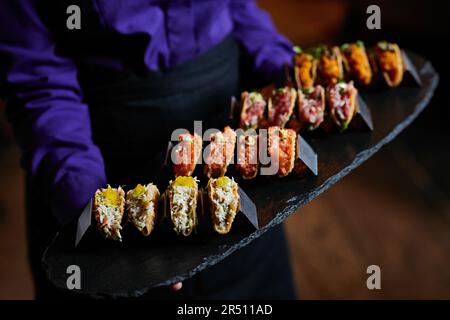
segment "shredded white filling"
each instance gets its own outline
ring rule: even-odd
[[[129,211],[130,215],[129,217],[131,222],[137,227],[139,231],[142,231],[146,226],[146,220],[148,215],[152,213],[154,209],[154,205],[153,201],[149,203],[148,207],[144,210],[141,210],[142,208],[137,201],[130,201]]]
[[[230,210],[230,206],[234,199],[234,196],[231,188],[227,187],[229,188],[217,188],[215,193],[215,197],[212,200],[217,209],[217,217],[219,221],[219,224],[220,228],[224,228],[226,223],[227,218],[227,214],[228,216]]]
[[[172,219],[174,226],[174,230],[178,233],[182,232],[190,228],[193,224],[192,218],[189,213],[193,205],[194,199],[193,200],[194,192],[194,188],[186,186],[175,186],[172,191],[173,193]]]
[[[121,239],[120,231],[122,228],[120,224],[121,217],[120,208],[116,206],[108,206],[103,203],[99,203],[99,209],[98,209],[101,222],[102,222],[102,228],[107,236],[111,236],[114,238]],[[111,235],[111,231],[115,233]]]
[[[146,219],[149,214],[154,211],[154,204],[150,196],[150,190],[151,185],[145,186],[145,192],[141,193],[138,198],[127,198],[127,205],[129,212],[129,220],[137,227],[140,232],[146,227]],[[150,203],[145,210],[141,210],[145,203]]]

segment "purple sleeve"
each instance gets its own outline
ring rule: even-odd
[[[268,79],[282,72],[285,62],[292,66],[293,56],[292,44],[287,38],[278,33],[268,13],[258,7],[254,0],[231,0],[231,12],[234,25],[234,34],[238,40],[243,46],[249,55],[253,57],[255,71],[261,74]]]
[[[91,137],[90,118],[87,106],[81,102],[80,88],[77,79],[77,71],[73,61],[55,53],[55,45],[50,34],[36,12],[36,4],[39,0],[0,1],[0,86],[4,86],[11,120],[17,138],[23,152],[22,163],[34,186],[45,195],[44,200],[50,204],[56,217],[61,224],[65,223],[81,210],[98,187],[104,186],[106,182],[103,160],[99,149],[94,145]]]

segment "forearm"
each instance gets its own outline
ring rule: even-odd
[[[76,66],[70,58],[56,54],[57,49],[51,35],[37,13],[35,0],[1,1],[0,11],[0,84],[7,99],[7,111],[23,153],[22,164],[32,182],[55,210],[55,214],[60,223],[65,223],[82,208],[97,187],[105,185],[106,181],[101,153],[92,141],[88,107],[82,103],[81,93],[78,82]]]
[[[57,219],[62,225],[79,212],[93,194],[97,188],[105,185],[106,181],[103,162],[101,154],[90,138],[89,117],[86,106],[79,103],[53,99],[48,107],[30,108],[30,104],[36,104],[35,100],[26,103],[10,100],[8,106],[8,113],[12,114],[11,121],[13,125],[15,134],[23,152],[22,163],[34,190],[39,193],[52,208]]]

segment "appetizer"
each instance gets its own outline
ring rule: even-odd
[[[298,89],[298,118],[301,126],[311,131],[319,127],[324,120],[325,104],[325,91],[323,87],[317,84],[315,87],[308,89]]]
[[[376,64],[382,74],[385,81],[389,87],[395,87],[399,86],[403,79],[404,71],[404,64],[401,51],[398,45],[393,43],[383,41],[378,43],[375,47],[374,52]]]
[[[240,116],[240,128],[245,130],[250,129],[257,129],[259,125],[261,120],[263,119],[266,106],[266,102],[262,94],[258,92],[254,91],[249,93],[244,91],[241,95],[242,108]]]
[[[174,171],[175,176],[191,176],[193,173],[202,151],[202,139],[196,134],[192,135],[188,133],[179,135],[179,143],[175,146]]]
[[[170,182],[169,190],[170,212],[171,220],[173,224],[174,230],[177,234],[181,234],[184,236],[189,236],[195,228],[197,224],[197,215],[196,211],[198,192],[198,186],[196,178],[189,176],[178,176],[175,180]]]
[[[211,135],[210,152],[206,159],[206,163],[204,169],[205,174],[210,178],[222,176],[226,173],[228,166],[232,160],[234,155],[234,151],[236,142],[236,133],[228,125],[223,132],[218,132]]]
[[[127,192],[126,197],[126,208],[128,219],[144,236],[148,236],[152,231],[156,222],[157,214],[156,215],[158,202],[160,194],[158,189],[155,185],[151,184],[144,185],[138,184],[134,189]]]
[[[271,158],[272,165],[278,165],[277,176],[282,177],[287,176],[292,170],[294,166],[294,162],[296,157],[295,152],[296,136],[296,132],[291,129],[285,129],[275,126],[269,128],[268,135],[268,153]]]
[[[364,86],[370,85],[372,80],[372,72],[371,67],[364,43],[361,41],[356,41],[358,42],[348,44],[348,43],[341,46],[341,50],[343,58],[344,66],[347,72],[353,80],[354,79],[358,83]]]
[[[121,234],[120,232],[122,228],[121,224],[124,212],[125,202],[125,193],[121,187],[117,188],[112,188],[108,184],[107,188],[98,189],[95,193],[94,197],[93,210],[98,229],[105,238],[118,241],[122,240]]]
[[[344,74],[342,58],[339,48],[335,46],[331,50],[325,46],[318,49],[320,55],[319,62],[319,68],[320,74],[323,80],[326,85],[332,85],[336,83],[344,78]]]
[[[284,87],[272,91],[272,94],[269,100],[268,113],[268,122],[269,126],[275,126],[284,127],[288,121],[292,114],[295,105],[296,95],[296,90],[292,88],[288,87]]]
[[[318,62],[316,58],[312,55],[308,53],[302,51],[299,47],[295,47],[294,49],[297,54],[294,59],[294,66],[295,78],[298,88],[308,89],[313,87],[316,79],[317,71],[317,66]]]
[[[252,131],[247,131],[243,134],[238,136],[237,149],[237,159],[236,168],[237,170],[245,180],[251,179],[255,178],[258,172],[258,136],[254,130]]]
[[[356,102],[358,91],[354,86],[352,80],[348,83],[344,82],[340,82],[327,88],[327,97],[329,109],[329,114],[332,120],[338,127],[342,132],[346,129],[352,120],[354,115],[356,111]]]
[[[236,215],[239,209],[239,203],[238,184],[232,179],[224,176],[216,179],[210,179],[207,186],[208,198],[209,198],[211,215],[213,223],[213,227],[216,232],[220,234],[225,234],[229,232]]]

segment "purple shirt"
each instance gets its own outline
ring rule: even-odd
[[[65,224],[74,212],[79,212],[96,190],[107,183],[103,161],[99,148],[92,142],[88,106],[82,102],[82,91],[78,82],[76,62],[71,57],[58,54],[53,34],[38,12],[39,0],[1,0],[0,5],[0,86],[6,87],[7,97],[12,103],[18,116],[12,120],[23,153],[22,164],[32,180],[38,177],[46,182],[44,188],[60,222]],[[100,31],[117,33],[125,38],[140,34],[147,35],[145,44],[137,53],[142,66],[148,70],[173,67],[189,60],[206,51],[232,33],[254,60],[254,72],[268,78],[280,71],[284,63],[292,61],[291,45],[287,39],[277,33],[268,14],[258,8],[254,0],[205,0],[201,1],[175,0],[168,1],[132,0],[92,0],[93,8],[100,22]],[[98,57],[92,53],[92,58],[100,63],[111,64],[120,68],[125,62],[116,57]],[[84,58],[89,58],[91,52],[83,52]],[[66,28],[65,22],[59,28]]]

